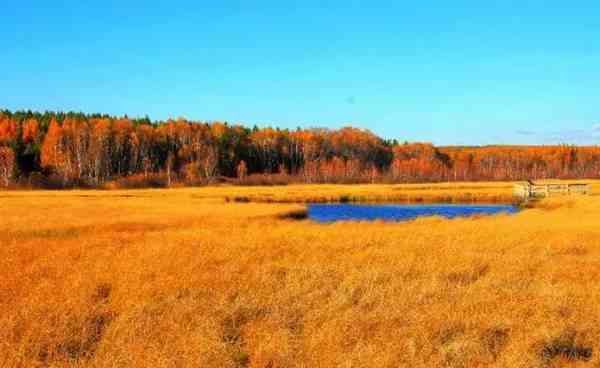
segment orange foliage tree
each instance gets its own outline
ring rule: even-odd
[[[266,127],[252,129],[223,122],[201,122],[179,119],[153,123],[148,119],[134,119],[95,114],[10,112],[0,110],[0,146],[11,146],[14,156],[14,172],[25,176],[34,171],[56,174],[66,184],[99,185],[109,180],[136,175],[144,177],[159,176],[166,180],[195,184],[209,183],[218,177],[242,178],[256,174],[277,176],[280,180],[313,183],[346,183],[509,180],[552,178],[600,178],[600,147],[571,145],[535,146],[437,147],[428,143],[399,143],[382,139],[368,130],[349,127],[336,130],[317,128],[289,130]]]

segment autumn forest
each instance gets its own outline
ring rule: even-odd
[[[288,130],[273,128],[251,128],[219,122],[199,122],[182,119],[154,122],[147,118],[135,119],[96,114],[18,111],[0,111],[0,187],[66,188],[71,187],[164,187],[174,185],[198,185],[222,182],[246,184],[327,183],[394,183],[495,180],[516,180],[550,178],[600,178],[600,146],[521,146],[437,147],[427,143],[410,143],[384,139],[367,130],[348,127],[337,130],[319,128]]]

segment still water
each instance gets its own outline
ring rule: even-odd
[[[424,205],[380,204],[310,204],[308,207],[308,214],[309,218],[318,222],[330,222],[350,220],[358,220],[367,221],[371,220],[404,221],[427,216],[440,216],[448,218],[465,217],[476,215],[491,215],[501,213],[506,213],[510,214],[518,212],[518,208],[510,205],[454,204],[428,204]]]

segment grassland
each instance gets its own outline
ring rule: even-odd
[[[451,202],[471,192],[470,199],[502,198],[510,192],[510,184],[462,184],[451,186],[298,186],[263,188],[234,187],[130,191],[0,192],[0,367],[356,367],[497,367],[600,366],[600,196],[551,199],[518,214],[450,220],[428,218],[397,224],[380,222],[323,224],[286,219],[281,215],[302,209],[301,200],[337,200],[347,195],[368,200],[451,197]]]

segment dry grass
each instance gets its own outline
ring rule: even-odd
[[[207,194],[221,196],[233,201],[250,202],[282,203],[329,202],[481,202],[512,202],[512,183],[506,182],[499,183],[463,183],[429,184],[379,185],[320,185],[316,187],[312,185],[293,185],[281,187],[267,187],[209,188],[205,189]]]
[[[432,189],[390,186],[324,187],[293,186],[282,188],[219,188],[133,191],[0,192],[0,367],[128,367],[139,366],[166,367],[383,367],[482,366],[515,367],[600,366],[600,237],[600,197],[560,198],[517,214],[450,220],[431,218],[396,224],[383,222],[319,224],[285,215],[303,209],[297,204],[240,203],[223,201],[226,196],[274,197],[279,201],[328,197],[353,192],[383,197],[394,189],[407,195]],[[491,196],[504,189],[486,183]],[[433,186],[433,191],[457,191]]]

